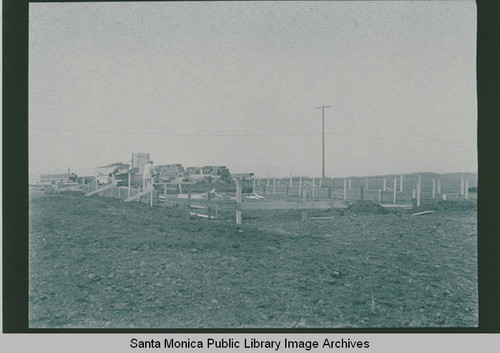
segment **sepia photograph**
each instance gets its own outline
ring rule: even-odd
[[[478,328],[478,184],[476,54],[477,15],[475,1],[313,1],[171,2],[30,3],[28,60],[29,220],[28,325],[34,329],[161,329]]]

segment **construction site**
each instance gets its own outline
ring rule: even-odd
[[[30,262],[38,264],[30,271],[30,326],[35,327],[408,327],[448,327],[477,325],[476,243],[477,239],[477,174],[458,173],[441,175],[432,173],[339,178],[273,177],[256,177],[253,173],[231,174],[226,166],[183,167],[179,164],[156,166],[152,185],[144,189],[142,174],[150,158],[148,153],[134,153],[130,163],[116,163],[98,167],[96,175],[81,177],[73,174],[45,176],[30,190]]]

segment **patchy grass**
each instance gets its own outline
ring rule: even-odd
[[[379,214],[331,211],[334,219],[301,222],[300,211],[245,211],[242,228],[234,226],[234,213],[229,210],[219,213],[219,220],[190,219],[185,207],[151,208],[141,203],[126,203],[96,196],[87,199],[76,193],[56,195],[32,194],[30,202],[30,327],[111,327],[120,328],[299,327],[456,327],[477,326],[477,215],[474,207],[438,208],[431,214],[415,217],[406,212]]]

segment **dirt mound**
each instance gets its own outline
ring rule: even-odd
[[[348,207],[348,211],[353,212],[351,213],[370,214],[383,214],[388,213],[390,212],[383,207],[372,201],[366,200],[360,200],[353,204],[352,204]]]

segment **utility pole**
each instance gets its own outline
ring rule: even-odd
[[[329,108],[332,106],[326,106],[322,105],[321,107],[317,107],[314,109],[322,109],[322,178],[325,178],[325,125],[324,112],[325,108]]]

